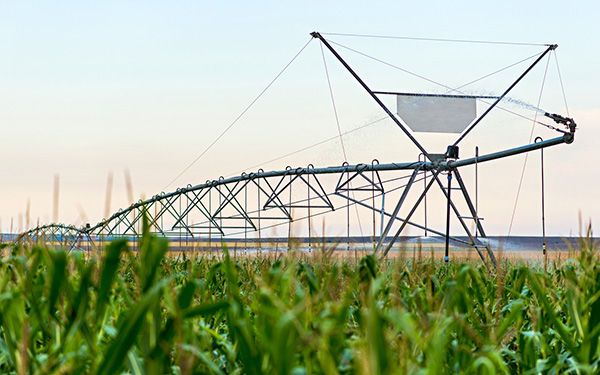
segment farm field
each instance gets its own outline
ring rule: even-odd
[[[145,235],[134,253],[123,239],[111,242],[100,255],[38,246],[4,247],[0,267],[0,372],[24,374],[75,373],[110,374],[118,373],[147,374],[431,374],[476,373],[594,374],[599,372],[598,342],[600,331],[600,262],[591,236],[581,239],[578,250],[535,263],[499,256],[499,267],[490,273],[473,253],[454,257],[448,265],[426,253],[392,252],[398,256],[383,260],[361,253],[341,257],[335,248],[324,245],[309,254],[300,251],[252,256],[235,256],[225,248],[220,255],[169,252],[168,241]]]
[[[536,264],[543,262],[545,258],[549,261],[554,261],[560,263],[568,259],[578,256],[579,251],[575,249],[569,250],[549,250],[545,257],[541,250],[530,250],[506,251],[496,252],[496,255],[505,260],[513,262],[520,262]],[[444,256],[444,249],[435,249],[427,248],[420,251],[417,249],[394,249],[387,254],[387,258],[394,259],[398,258],[401,260],[410,261],[414,258],[418,261],[424,261],[432,257],[438,260],[443,260]],[[252,250],[244,251],[244,249],[229,249],[231,257],[235,258],[240,257],[258,257],[277,258],[286,254],[287,248],[283,247],[277,250]],[[349,250],[345,249],[336,249],[331,252],[331,257],[339,260],[350,261],[354,261],[362,258],[372,253],[372,249],[365,250],[353,249]],[[210,257],[218,257],[223,255],[222,250],[214,249],[203,249],[184,252],[172,249],[167,252],[167,257],[182,257],[185,252],[187,257],[203,256]],[[451,249],[449,253],[450,260],[454,262],[479,262],[480,258],[475,250]],[[295,251],[303,256],[309,258],[320,254],[318,247],[314,250],[309,252],[305,250],[299,251]]]
[[[598,28],[599,1],[586,1],[583,6],[556,1],[474,2],[398,2],[378,2],[166,2],[3,2],[0,6],[2,49],[0,87],[4,161],[0,223],[0,375],[444,375],[449,374],[600,375],[600,236],[594,237],[592,222],[599,223],[600,149],[600,109],[595,88],[600,86]]]

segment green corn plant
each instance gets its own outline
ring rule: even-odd
[[[324,244],[310,256],[296,250],[248,257],[231,257],[224,246],[220,256],[195,253],[169,254],[167,241],[151,235],[146,220],[137,252],[132,250],[125,239],[112,241],[99,256],[38,245],[6,248],[0,262],[0,372],[19,374],[116,374],[427,374],[594,374],[599,372],[600,304],[600,261],[589,230],[572,258],[544,267],[503,259],[492,273],[475,260],[456,261],[447,264],[426,256],[380,260],[370,254],[357,261],[333,256],[334,247]]]

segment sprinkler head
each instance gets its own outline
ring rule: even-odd
[[[574,120],[571,118],[564,117],[560,115],[556,114],[552,114],[547,112],[543,114],[549,118],[556,122],[558,124],[562,124],[569,128],[570,131],[574,132],[576,126]]]

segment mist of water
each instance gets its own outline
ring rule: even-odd
[[[519,107],[525,109],[537,112],[543,115],[548,112],[535,106],[522,100],[513,97],[505,96],[502,100],[503,103],[508,103]],[[459,95],[486,96],[493,97],[499,97],[500,95],[490,92],[485,92],[473,90],[462,90],[458,92],[449,91],[436,93],[442,95],[446,94],[455,93]],[[432,97],[428,97],[414,96],[412,100],[408,100],[403,103],[405,105],[415,105],[413,106],[421,105],[428,102],[437,102],[438,98]],[[490,99],[484,99],[485,101],[491,103],[496,99],[488,98]]]
[[[519,106],[525,109],[529,109],[530,110],[535,111],[541,114],[545,114],[547,112],[543,110],[523,101],[515,98],[507,97],[505,97],[501,100]]]
[[[515,105],[524,109],[531,110],[537,112],[544,115],[547,111],[539,108],[531,104],[519,99],[507,96],[502,99],[502,102],[511,104]],[[494,96],[499,97],[499,95],[495,93],[488,92],[484,93],[478,92],[466,92],[462,91],[461,93],[470,95],[489,96]]]

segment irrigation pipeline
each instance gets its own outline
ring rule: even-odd
[[[471,158],[453,161],[445,161],[437,163],[433,162],[412,162],[381,164],[362,164],[343,166],[319,168],[300,168],[275,171],[251,173],[225,179],[213,180],[206,183],[184,188],[180,188],[173,192],[164,194],[164,192],[150,199],[135,203],[128,209],[138,208],[158,200],[160,200],[184,193],[200,190],[209,187],[228,184],[242,181],[294,175],[309,175],[336,174],[352,172],[375,171],[410,170],[419,169],[428,171],[435,170],[447,170],[493,160],[555,145],[563,143],[572,143],[572,138],[568,134],[564,136],[533,144],[494,153],[479,156],[478,158]],[[105,221],[109,221],[121,215],[128,210],[124,210],[116,213]],[[91,228],[92,231],[102,226],[104,221]]]
[[[148,217],[150,229],[164,236],[178,236],[180,245],[189,238],[208,233],[210,243],[211,232],[222,237],[243,232],[246,245],[248,230],[257,231],[260,243],[260,230],[278,225],[261,226],[261,221],[270,220],[288,222],[291,235],[291,222],[298,219],[293,217],[293,209],[307,209],[309,222],[309,237],[311,232],[310,218],[347,206],[347,219],[348,242],[350,237],[349,205],[365,207],[373,211],[373,240],[376,236],[375,213],[381,213],[381,231],[375,250],[383,249],[383,257],[388,252],[407,224],[446,237],[446,260],[450,239],[473,247],[486,265],[490,267],[481,249],[485,248],[492,265],[497,264],[489,245],[482,242],[477,235],[486,236],[477,212],[477,205],[473,205],[458,168],[545,148],[563,143],[573,143],[576,124],[571,118],[536,110],[557,123],[566,127],[567,131],[533,120],[533,124],[539,124],[562,133],[559,137],[497,152],[465,159],[458,159],[458,143],[495,107],[516,114],[497,105],[546,54],[555,50],[556,45],[546,45],[546,50],[456,88],[450,87],[335,42],[331,43],[448,89],[447,97],[453,92],[461,93],[461,88],[535,57],[535,61],[499,96],[478,96],[479,101],[486,98],[495,100],[483,114],[474,121],[445,154],[429,154],[375,94],[387,93],[373,91],[317,31],[310,35],[320,40],[324,66],[340,140],[345,160],[346,154],[342,137],[345,133],[341,132],[335,101],[323,50],[324,45],[366,91],[388,116],[422,152],[424,159],[416,162],[380,164],[375,160],[370,164],[343,165],[334,167],[316,168],[310,164],[307,168],[288,168],[284,170],[252,173],[209,181],[202,184],[181,188],[169,193],[164,192],[120,210],[93,226],[88,225],[84,228],[55,224],[34,228],[19,236],[18,241],[48,238],[52,241],[68,241],[72,249],[84,235],[92,243],[92,235],[101,238],[119,236],[126,237],[139,236],[143,218]],[[436,181],[447,199],[446,233],[408,221]],[[292,59],[216,139],[169,184],[178,179],[233,127],[287,69],[307,46],[310,39]],[[438,177],[443,171],[449,177],[454,175],[470,212],[470,216],[462,216],[450,195],[450,182],[447,191]],[[414,184],[426,179],[428,171],[432,176],[405,218],[399,218],[400,209]],[[455,215],[468,237],[468,242],[450,235],[450,212]],[[403,189],[392,215],[385,211],[385,194]],[[395,37],[401,39],[502,44],[524,44],[518,43]],[[411,175],[381,180],[379,172],[409,170]],[[328,175],[336,177],[337,183],[333,189],[325,189],[319,178]],[[308,198],[292,200],[292,188],[299,183]],[[249,209],[249,188],[256,192],[257,209]],[[383,184],[410,177],[406,185],[390,187]],[[476,230],[473,237],[464,219],[474,219]],[[336,207],[331,200],[333,196],[346,199],[345,205]],[[390,240],[387,235],[398,219],[402,223]],[[355,194],[368,192],[367,199],[356,199]],[[376,207],[375,196],[382,196],[381,207]],[[353,181],[363,181],[361,186],[353,185]],[[390,217],[383,231],[384,219]],[[368,35],[352,35],[366,37],[384,37]],[[204,221],[196,221],[199,215]],[[420,94],[425,96],[439,94]],[[417,178],[422,172],[423,178]]]
[[[544,148],[559,144],[572,142],[572,135],[568,134],[561,137],[551,139],[520,147],[460,160],[444,160],[437,162],[426,161],[416,162],[377,164],[362,164],[320,168],[292,168],[276,171],[260,171],[255,173],[243,174],[239,176],[209,181],[203,184],[181,188],[169,193],[161,193],[149,199],[137,202],[126,209],[121,209],[110,217],[88,228],[78,228],[71,226],[59,226],[65,230],[70,230],[82,235],[99,235],[113,224],[118,222],[124,225],[128,224],[132,226],[132,219],[127,218],[133,213],[139,219],[140,214],[145,208],[162,201],[158,214],[152,214],[155,227],[163,215],[168,217],[173,213],[172,208],[168,206],[175,198],[190,197],[196,199],[183,211],[176,214],[181,229],[182,219],[189,215],[191,210],[199,210],[203,212],[199,204],[199,193],[216,188],[225,187],[224,199],[229,199],[229,204],[235,204],[235,195],[240,192],[244,183],[254,182],[259,184],[264,181],[261,186],[269,186],[269,179],[278,178],[282,180],[288,178],[299,178],[298,182],[305,176],[315,176],[309,180],[315,196],[311,199],[324,201],[329,199],[325,195],[330,195],[321,188],[317,188],[320,184],[318,176],[333,175],[340,178],[345,175],[350,177],[347,182],[360,176],[367,172],[377,173],[387,171],[413,170],[426,171],[450,171],[458,168]],[[284,190],[284,186],[277,185],[269,190],[267,202],[263,205],[263,209],[271,204],[270,208],[280,208],[282,212],[286,210],[287,206],[278,201],[277,195]],[[33,237],[45,228],[58,227],[58,225],[50,225],[32,229],[22,234],[19,239],[29,236]],[[213,220],[213,228],[218,232],[219,228],[214,221],[220,211],[213,208],[210,212],[206,212],[209,220]],[[241,210],[239,218],[247,218],[251,222],[256,219],[248,212]],[[339,181],[335,192],[343,190]],[[346,198],[350,203],[355,200],[349,194]],[[168,234],[167,228],[163,228],[163,233]],[[135,233],[125,231],[125,234],[133,235]],[[366,190],[361,186],[355,190]],[[290,216],[284,220],[293,220]],[[257,230],[250,225],[250,230]],[[331,203],[330,209],[335,209]],[[119,233],[110,233],[114,236]],[[216,189],[222,194],[222,190]],[[375,182],[373,186],[379,185]]]

